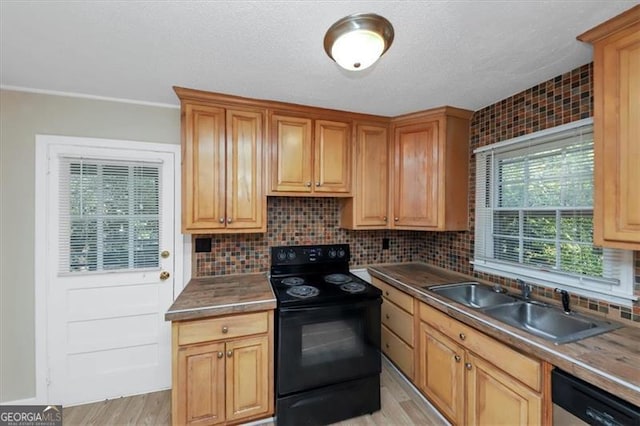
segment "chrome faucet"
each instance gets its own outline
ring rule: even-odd
[[[570,304],[570,298],[569,294],[566,290],[558,289],[560,288],[556,288],[553,290],[557,293],[561,293],[561,298],[563,309],[566,314],[570,314],[571,313]]]
[[[529,300],[531,296],[531,285],[527,284],[521,279],[516,280],[520,287],[521,291],[522,298],[525,300]]]

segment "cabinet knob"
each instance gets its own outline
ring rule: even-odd
[[[385,315],[386,319],[390,319],[390,318],[389,314],[387,314]]]
[[[455,355],[454,358],[454,359],[458,364],[461,360],[461,357],[459,355]]]
[[[306,182],[305,185],[307,187],[311,187],[311,182]]]
[[[461,340],[465,340],[466,339],[466,335],[464,333],[460,333],[459,336],[459,337]]]
[[[226,222],[225,221],[225,220],[222,216],[220,219],[219,217],[219,222],[222,223]]]
[[[399,221],[399,218],[398,217],[394,217],[394,221],[397,222]]]
[[[232,219],[230,218],[231,217],[227,218],[227,223],[230,224],[232,223]]]
[[[465,367],[467,370],[471,370],[472,368],[472,364],[470,363],[465,363]]]
[[[227,332],[228,334],[228,328],[227,326],[223,326],[222,329],[222,333],[226,334]]]
[[[385,291],[385,295],[388,296],[389,296],[389,292],[387,291]]]
[[[232,357],[233,353],[233,352],[234,351],[230,350],[228,351],[227,352],[227,357],[230,357],[228,358]]]
[[[383,221],[387,222],[388,219],[387,216],[384,216],[383,219]]]
[[[316,182],[315,185],[316,187],[320,187],[320,182]]]
[[[218,352],[217,354],[217,358],[220,359],[224,356],[224,353],[222,352]]]
[[[389,344],[387,343],[386,342],[385,346],[388,350],[389,348]]]

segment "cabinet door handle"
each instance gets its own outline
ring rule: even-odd
[[[470,363],[465,363],[465,367],[467,370],[471,370],[472,368],[472,364]]]
[[[227,218],[227,223],[230,224],[232,223],[232,218],[228,217],[230,218]]]
[[[311,182],[306,182],[305,185],[307,187],[311,187]]]
[[[388,296],[389,296],[389,292],[387,291],[385,291],[385,295]]]
[[[224,223],[225,221],[224,217],[220,217],[219,220],[220,223]]]
[[[461,357],[458,355],[454,355],[454,359],[458,364],[461,361]]]
[[[315,185],[316,187],[320,187],[321,183],[320,185],[320,182],[316,182]]]
[[[389,344],[387,343],[386,342],[385,346],[388,350],[389,348]]]
[[[390,318],[389,314],[387,314],[385,315],[386,319],[390,319]]]
[[[383,219],[383,221],[387,222],[388,219],[387,216],[384,216]]]
[[[228,333],[228,328],[227,326],[223,326],[222,329],[222,333],[224,334]]]
[[[218,352],[217,354],[217,358],[219,359],[223,358],[224,354],[223,352]]]
[[[464,341],[466,339],[466,335],[464,333],[460,333],[459,336],[460,339]]]
[[[227,357],[230,357],[228,358],[232,357],[233,353],[233,352],[234,351],[230,350],[228,351],[227,352]]]
[[[399,217],[394,217],[394,221],[397,222],[399,221]]]

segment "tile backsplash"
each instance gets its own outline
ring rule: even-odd
[[[507,287],[517,288],[515,281],[481,273],[474,273],[470,262],[473,258],[474,242],[475,184],[475,157],[472,151],[479,147],[593,116],[593,64],[587,64],[475,112],[471,124],[469,200],[470,204],[470,232],[424,233],[419,260],[453,270],[496,282]],[[612,319],[626,321],[635,326],[640,326],[640,306],[637,302],[633,308],[621,307],[602,301],[572,295],[572,304],[593,312],[597,312]],[[635,252],[635,293],[640,296],[640,252]],[[537,297],[558,300],[559,296],[553,293],[552,289],[537,286],[534,290]]]
[[[289,197],[268,197],[267,208],[267,234],[235,234],[204,236],[212,239],[211,253],[193,253],[193,277],[227,274],[268,271],[270,263],[270,246],[317,244],[348,243],[351,248],[351,266],[357,266],[378,263],[407,262],[418,259],[423,236],[422,232],[381,230],[375,231],[352,231],[339,228],[340,200],[335,198]],[[382,238],[389,238],[389,249],[382,250]]]

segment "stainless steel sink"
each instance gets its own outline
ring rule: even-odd
[[[585,316],[572,312],[568,314],[555,307],[530,301],[521,301],[492,307],[483,310],[484,313],[498,320],[558,344],[567,343],[594,336],[621,327],[615,323]]]
[[[510,295],[494,291],[493,288],[474,282],[463,282],[459,283],[442,285],[428,288],[430,291],[472,308],[480,309],[512,302],[518,300]]]
[[[476,309],[497,320],[558,344],[573,342],[579,340],[619,328],[620,324],[587,316],[573,312],[568,314],[554,306],[531,300],[524,300],[518,297],[496,291],[491,287],[475,282],[462,282],[460,283],[440,285],[431,287],[427,286],[423,288],[471,308]]]

